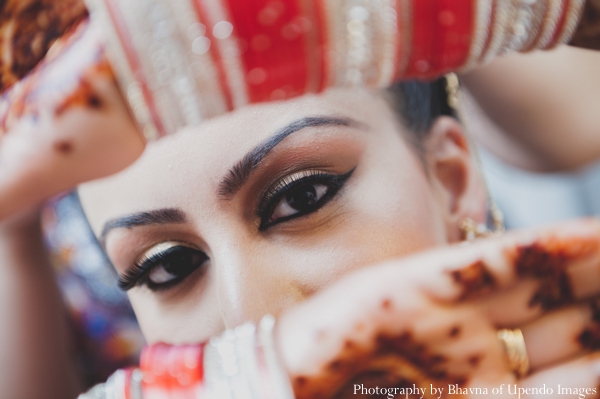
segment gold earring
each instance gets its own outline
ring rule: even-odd
[[[479,224],[470,218],[465,218],[459,223],[459,227],[463,232],[465,240],[472,240],[476,238],[488,236],[493,234],[497,235],[502,234],[505,230],[503,213],[492,198],[487,181],[483,173],[483,169],[480,155],[476,144],[468,126],[462,103],[459,77],[454,73],[450,73],[445,76],[446,80],[446,85],[447,103],[454,111],[460,123],[462,124],[465,135],[477,168],[482,179],[486,195],[492,230],[488,229],[484,224]]]
[[[472,218],[466,217],[459,222],[459,227],[463,234],[462,241],[471,241],[477,238],[487,237],[494,234],[485,224],[477,223]]]

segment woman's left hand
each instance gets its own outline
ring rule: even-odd
[[[144,141],[130,115],[117,86],[115,79],[104,53],[101,28],[84,21],[79,27],[55,44],[42,62],[29,75],[9,89],[0,99],[0,220],[35,206],[47,198],[86,181],[116,173],[130,164],[140,156],[144,148]]]
[[[376,396],[362,388],[420,388],[424,390],[412,397],[444,397],[466,393],[463,397],[512,397],[528,388],[546,389],[545,393],[527,397],[566,398],[557,388],[577,389],[579,397],[596,397],[600,371],[600,357],[594,351],[600,348],[600,308],[593,299],[600,294],[600,222],[595,219],[566,223],[550,228],[508,233],[503,236],[435,250],[363,270],[348,277],[282,316],[277,331],[278,345],[298,399],[314,398],[407,397],[404,391]],[[506,353],[497,336],[498,329],[522,329],[530,363],[530,372],[525,378],[517,378],[509,366]],[[451,391],[457,388],[482,388],[474,391]]]

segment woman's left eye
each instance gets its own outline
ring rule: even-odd
[[[265,195],[257,211],[257,215],[261,218],[260,229],[265,230],[274,225],[298,217],[309,214],[316,211],[334,197],[350,177],[354,169],[341,175],[314,170],[309,170],[296,173],[286,177],[274,185]]]
[[[331,187],[321,184],[308,184],[291,190],[276,204],[271,216],[270,222],[287,217],[291,216],[295,214],[309,211],[321,200]]]

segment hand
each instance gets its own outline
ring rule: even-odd
[[[130,116],[118,89],[113,75],[104,55],[101,32],[93,24],[83,23],[68,37],[55,44],[40,65],[24,79],[10,88],[0,100],[0,221],[10,215],[35,206],[48,197],[69,189],[82,182],[115,173],[132,163],[143,152],[144,142]]]
[[[84,19],[87,15],[87,10],[83,0],[7,0],[0,3],[0,29],[3,33],[2,41],[0,41],[0,52],[2,59],[0,66],[0,92],[4,92],[9,87],[21,79],[32,70],[45,55],[56,39],[61,36],[74,24]]]
[[[363,270],[344,279],[281,317],[277,332],[280,353],[290,375],[297,398],[357,398],[378,396],[354,394],[355,384],[384,388],[425,387],[424,397],[439,397],[431,394],[430,387],[444,388],[443,397],[451,396],[448,387],[458,383],[461,388],[487,388],[489,396],[493,388],[503,387],[502,393],[493,397],[512,397],[515,389],[550,387],[555,393],[529,397],[566,398],[557,392],[558,383],[563,388],[589,388],[584,397],[595,397],[600,370],[600,357],[594,351],[600,347],[600,309],[593,298],[600,293],[600,221],[588,220],[567,223],[546,229],[508,233],[503,236],[435,250]],[[508,366],[507,356],[497,337],[500,328],[520,328],[523,332],[531,367],[530,375],[518,380]],[[459,397],[484,397],[466,394]]]

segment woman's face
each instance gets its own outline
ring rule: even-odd
[[[277,314],[352,270],[456,239],[455,221],[458,203],[473,179],[467,152],[451,134],[438,140],[426,157],[426,168],[411,145],[404,140],[405,135],[381,94],[356,90],[332,90],[321,96],[309,96],[286,102],[251,106],[151,144],[135,164],[118,175],[80,187],[81,200],[94,230],[100,239],[128,291],[143,332],[150,343],[160,341],[174,343],[195,342],[247,320],[256,320],[267,313]],[[465,164],[442,170],[454,141]],[[479,195],[471,217],[481,218],[484,200]]]

